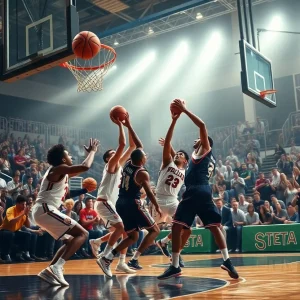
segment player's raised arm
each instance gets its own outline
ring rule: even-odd
[[[132,151],[136,149],[136,146],[133,139],[131,134],[129,130],[128,129],[129,145],[129,146],[123,154],[121,158],[119,163],[120,163],[121,166],[124,166],[125,164],[129,159],[132,152]]]
[[[162,169],[166,167],[172,161],[174,156],[175,156],[175,152],[173,148],[172,147],[171,142],[175,126],[180,114],[173,114],[172,112],[172,121],[167,133],[165,140],[164,139],[163,154]]]
[[[162,215],[162,213],[157,202],[157,201],[151,188],[150,177],[148,173],[144,170],[141,171],[136,174],[136,182],[140,184],[144,189],[147,195],[147,196],[160,216]]]
[[[129,117],[128,113],[123,123],[124,126],[128,128],[128,132],[129,131],[134,143],[137,149],[138,148],[143,149],[143,145],[141,141],[133,129],[129,118]]]
[[[201,142],[200,146],[196,150],[196,154],[198,154],[200,155],[204,153],[198,153],[200,149],[204,152],[205,152],[209,151],[211,147],[209,142],[208,135],[205,123],[197,116],[187,109],[185,104],[180,100],[176,99],[175,101],[174,99],[174,104],[177,108],[188,116],[200,130],[200,136]]]
[[[107,169],[109,173],[114,173],[119,165],[119,162],[122,156],[122,154],[126,144],[126,140],[123,126],[121,121],[119,119],[112,122],[116,123],[119,127],[119,144],[114,155],[112,156],[108,162],[108,167]]]
[[[78,174],[87,171],[91,166],[93,162],[95,153],[98,151],[99,141],[95,139],[90,139],[90,143],[89,147],[84,146],[86,151],[88,152],[88,155],[84,161],[79,165],[72,165],[72,158],[69,154],[65,149],[63,145],[56,145],[49,150],[47,158],[49,164],[53,166],[47,178],[51,181],[58,181],[62,175],[69,174]]]

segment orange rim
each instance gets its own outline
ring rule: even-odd
[[[265,90],[260,92],[260,96],[261,98],[265,98],[266,95],[273,94],[277,92],[277,90]]]
[[[98,66],[90,67],[78,67],[74,65],[72,65],[67,62],[61,63],[60,66],[66,68],[68,68],[76,70],[82,70],[91,71],[105,68],[107,66],[114,63],[116,59],[116,51],[111,47],[104,44],[101,44],[101,49],[103,48],[113,53],[113,58],[110,60]]]

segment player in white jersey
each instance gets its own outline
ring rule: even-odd
[[[99,144],[98,140],[90,139],[90,146],[85,148],[88,153],[87,158],[79,165],[72,165],[72,157],[65,149],[63,145],[59,144],[54,146],[48,151],[47,160],[51,166],[47,171],[44,176],[41,184],[41,188],[32,212],[33,217],[37,225],[44,229],[56,239],[67,239],[65,244],[58,250],[49,266],[38,274],[39,277],[53,285],[60,285],[67,286],[69,285],[64,278],[63,273],[63,266],[68,259],[77,251],[88,237],[88,232],[80,225],[75,221],[59,211],[58,209],[64,200],[68,192],[68,181],[69,177],[79,174],[88,170],[91,166]]]
[[[175,152],[171,144],[171,141],[176,123],[180,115],[176,115],[172,114],[172,122],[170,126],[165,139],[160,139],[160,142],[163,146],[163,159],[156,188],[157,202],[162,212],[162,217],[160,217],[154,213],[153,216],[157,224],[169,223],[170,224],[178,206],[179,202],[177,197],[181,188],[184,183],[185,173],[185,168],[188,162],[189,158],[188,154],[182,150]],[[168,250],[168,243],[172,237],[171,233],[162,239],[157,241],[156,244],[165,256],[169,257],[171,256]],[[184,266],[182,259],[180,259],[181,265]],[[190,234],[190,232],[182,232],[185,234]]]
[[[107,241],[106,247],[101,255],[107,255],[113,248],[115,244],[124,232],[124,226],[122,220],[116,210],[115,206],[119,193],[119,187],[122,175],[122,168],[125,163],[130,157],[131,153],[139,146],[139,142],[132,128],[129,119],[128,115],[126,119],[123,123],[118,120],[113,120],[119,127],[119,144],[116,151],[112,149],[108,150],[104,153],[103,158],[106,164],[104,169],[101,183],[98,190],[96,209],[99,214],[106,224],[106,228],[110,229],[110,233],[103,237],[95,240],[90,240],[90,244],[93,253],[97,258],[99,249],[102,242]],[[116,270],[120,272],[125,272],[130,274],[135,273],[125,262],[127,248],[120,252],[119,262],[116,267]],[[127,150],[123,153],[126,143],[125,135],[123,125],[128,127],[129,143],[130,144]]]

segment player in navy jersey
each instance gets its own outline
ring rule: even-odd
[[[227,271],[230,276],[236,280],[239,276],[229,258],[228,251],[221,224],[221,216],[218,212],[212,198],[212,191],[208,181],[214,173],[215,165],[215,159],[212,153],[213,141],[208,135],[205,124],[202,120],[187,109],[183,101],[175,99],[174,104],[178,109],[189,117],[200,130],[200,138],[194,142],[194,151],[192,154],[192,158],[189,163],[185,178],[185,182],[186,190],[178,207],[174,217],[172,229],[172,264],[157,279],[167,279],[173,277],[181,276],[181,270],[179,266],[179,258],[181,245],[185,243],[187,239],[183,241],[183,236],[179,234],[183,228],[190,228],[194,220],[196,215],[198,215],[206,228],[210,230],[214,237],[216,243],[221,251],[224,261],[221,268]]]
[[[113,250],[109,253],[101,257],[97,262],[100,267],[107,277],[112,278],[112,273],[110,269],[110,265],[114,257],[122,250],[128,247],[137,241],[139,236],[139,230],[144,228],[149,232],[144,238],[139,247],[132,258],[128,263],[129,268],[136,270],[142,269],[138,262],[139,256],[152,244],[160,232],[159,228],[140,198],[141,194],[140,190],[144,188],[148,198],[153,204],[156,211],[161,215],[161,211],[158,205],[155,197],[151,189],[150,181],[150,177],[147,171],[144,167],[147,159],[145,152],[143,150],[143,145],[129,124],[128,130],[129,129],[137,149],[132,152],[129,160],[125,165],[123,169],[121,183],[119,193],[119,197],[116,203],[116,209],[122,220],[124,225],[124,229],[128,236]]]

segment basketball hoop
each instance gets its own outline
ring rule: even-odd
[[[267,95],[275,94],[277,91],[278,90],[273,90],[272,89],[268,90],[260,91],[260,97],[263,99],[265,99]]]
[[[86,92],[99,91],[103,89],[103,79],[112,65],[113,65],[116,59],[116,51],[112,47],[102,44],[101,45],[101,49],[99,53],[93,58],[89,60],[84,60],[77,58],[68,62],[63,63],[59,66],[69,69],[72,73],[78,82],[77,92]]]

